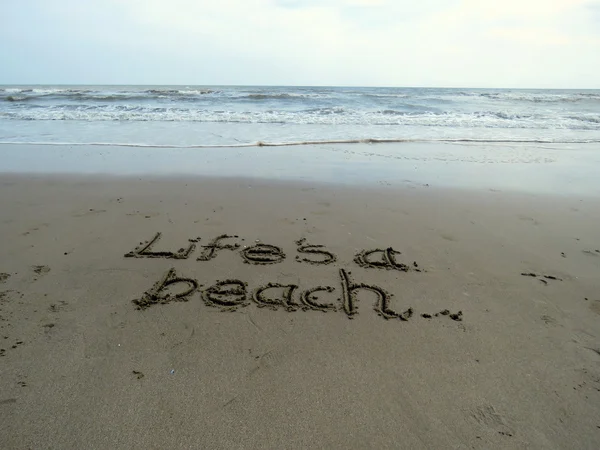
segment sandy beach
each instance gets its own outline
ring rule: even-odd
[[[405,183],[347,183],[284,179],[194,175],[46,173],[3,173],[0,178],[0,274],[0,446],[4,448],[159,448],[476,448],[599,448],[600,440],[600,198],[593,188],[588,196],[558,188],[553,192],[442,185],[426,174]],[[371,151],[382,154],[387,148],[375,146]]]

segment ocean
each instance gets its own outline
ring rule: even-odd
[[[119,145],[184,148],[226,146],[286,145],[319,142],[370,142],[385,141],[408,142],[487,142],[600,143],[600,90],[547,90],[412,88],[296,87],[208,86],[37,86],[0,86],[0,143],[10,143]]]

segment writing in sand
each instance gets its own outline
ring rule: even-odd
[[[351,318],[358,313],[358,293],[363,292],[374,294],[376,298],[374,309],[382,318],[407,321],[415,315],[412,306],[400,313],[390,308],[393,294],[374,284],[368,284],[355,280],[350,270],[338,267],[335,286],[319,285],[304,289],[295,284],[268,283],[250,291],[247,283],[238,279],[218,280],[212,285],[204,289],[197,279],[179,275],[175,268],[171,268],[147,291],[138,299],[132,301],[140,311],[156,304],[165,304],[174,301],[187,301],[197,292],[207,306],[219,308],[224,311],[233,311],[253,303],[260,308],[283,309],[290,312],[299,310],[336,311],[341,311]],[[195,260],[205,262],[213,260],[220,253],[226,251],[238,252],[244,263],[254,265],[271,265],[283,262],[287,256],[281,247],[256,241],[254,245],[241,247],[239,236],[222,234],[201,247]],[[378,248],[359,251],[352,261],[361,268],[369,269],[423,272],[416,261],[410,265],[399,262],[397,258],[402,253],[390,247],[384,249]],[[173,252],[155,249],[163,233],[158,232],[149,240],[144,241],[123,256],[130,258],[161,258],[175,260],[189,259],[198,246],[200,238],[188,239],[187,246]],[[304,238],[296,241],[296,262],[323,266],[335,263],[338,257],[324,246],[311,244]],[[462,321],[462,312],[452,313],[447,309],[433,314],[423,313],[421,317],[429,319],[438,316],[447,316],[456,321]],[[337,297],[327,303],[322,297]]]

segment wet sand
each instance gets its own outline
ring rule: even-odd
[[[600,197],[600,178],[597,171],[600,166],[600,144],[430,143],[327,145],[233,148],[176,148],[130,147],[107,145],[76,145],[0,144],[0,173],[10,173],[92,175],[107,174],[136,177],[150,175],[165,176],[251,178],[351,186],[383,186],[416,188],[425,185],[434,187],[485,190],[490,189],[517,192]]]
[[[596,448],[600,447],[600,201],[597,197],[441,188],[426,184],[361,186],[236,178],[2,174],[0,181],[2,251],[0,255],[0,436],[3,448],[508,448]]]

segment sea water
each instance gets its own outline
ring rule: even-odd
[[[407,88],[196,86],[38,86],[0,86],[0,143],[83,144],[171,147],[285,145],[306,143],[395,141],[400,142],[429,141],[543,143],[600,143],[600,90],[538,90]]]

